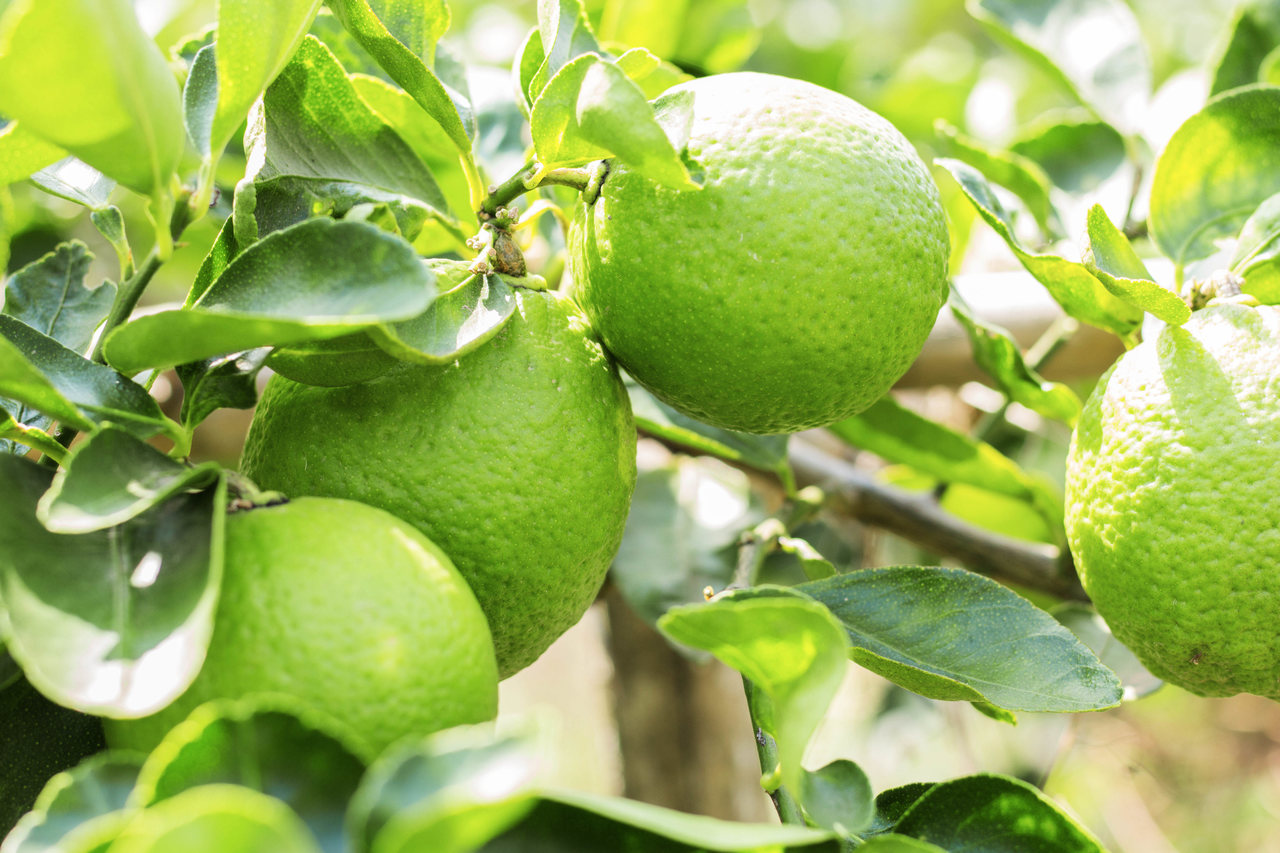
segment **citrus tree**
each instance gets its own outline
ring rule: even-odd
[[[742,3],[539,0],[534,27],[499,72],[484,73],[449,38],[452,13],[443,0],[218,0],[215,24],[169,45],[149,36],[128,0],[2,0],[0,13],[0,179],[9,268],[0,316],[0,825],[4,852],[185,850],[1102,851],[1096,833],[1028,781],[991,772],[877,790],[852,755],[813,767],[805,755],[851,661],[907,691],[1012,724],[1020,713],[1103,713],[1169,682],[1202,696],[1280,695],[1273,467],[1280,459],[1280,87],[1280,25],[1264,3],[1240,11],[1210,65],[1211,92],[1162,140],[1146,132],[1152,65],[1132,10],[1119,0],[970,1],[967,13],[1073,104],[998,146],[963,130],[918,90],[910,142],[889,120],[832,89],[782,74],[739,71],[763,36]],[[736,823],[552,786],[539,773],[538,731],[494,726],[499,681],[527,667],[584,614],[606,582],[683,654],[713,657],[740,673],[774,823]],[[968,334],[973,364],[1003,403],[976,431],[942,425],[886,394],[919,354],[941,310]],[[1059,305],[1062,317],[1028,350],[973,311],[947,276],[978,222]],[[1064,490],[997,439],[1015,410],[1073,429]],[[1040,371],[1082,323],[1108,333],[1126,352],[1090,389],[1045,380]],[[897,533],[935,556],[924,565],[856,566],[832,519],[850,516]],[[115,255],[108,280],[94,280],[87,243],[71,238],[31,257],[22,237],[52,208],[94,230]],[[696,458],[726,461],[768,486],[729,518],[696,512],[696,493],[715,475]],[[192,453],[215,413],[255,411],[235,466]],[[667,446],[676,461],[637,469],[637,437]],[[842,446],[890,464],[877,479],[845,461]],[[168,277],[185,291],[170,303],[149,289]],[[159,387],[181,385],[181,406],[161,407]]]

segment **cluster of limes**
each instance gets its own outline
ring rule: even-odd
[[[759,74],[731,74],[695,80],[664,96],[693,99],[687,159],[702,174],[702,189],[677,193],[613,162],[598,193],[580,203],[569,237],[573,295],[518,289],[516,315],[492,340],[447,366],[402,365],[375,379],[337,387],[310,386],[275,375],[262,395],[245,446],[241,470],[261,486],[296,498],[287,504],[232,513],[228,522],[224,590],[206,664],[188,694],[153,718],[113,726],[118,741],[145,748],[200,701],[255,691],[301,696],[357,732],[363,748],[374,753],[399,736],[494,716],[497,680],[525,667],[579,618],[594,598],[621,540],[635,479],[635,426],[615,361],[662,400],[710,424],[754,433],[789,432],[830,423],[860,411],[884,393],[917,355],[945,298],[948,236],[936,186],[909,143],[886,121],[841,95],[795,80]]]

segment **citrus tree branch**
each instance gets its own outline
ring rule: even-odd
[[[532,161],[524,166],[513,176],[500,184],[489,187],[489,195],[480,203],[479,212],[481,220],[485,221],[496,216],[500,208],[504,207],[523,195],[542,186],[553,185],[566,186],[582,191],[590,184],[591,172],[586,168],[562,168],[542,172],[536,161]]]

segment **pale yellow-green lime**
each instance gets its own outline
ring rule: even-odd
[[[1223,696],[1246,692],[1280,699],[1280,434],[1280,308],[1224,304],[1197,311],[1183,327],[1169,327],[1124,355],[1101,380],[1086,405],[1074,433],[1067,466],[1066,523],[1069,541],[1083,585],[1116,636],[1157,676],[1200,695]]]
[[[407,365],[370,382],[338,388],[309,387],[274,376],[260,400],[242,457],[242,470],[262,486],[289,494],[346,497],[386,509],[421,529],[449,555],[475,592],[492,628],[500,673],[505,677],[528,665],[581,617],[596,595],[622,537],[635,480],[635,432],[628,398],[615,368],[579,310],[561,294],[518,290],[516,315],[493,339],[446,367]]]
[[[368,760],[402,737],[493,719],[497,709],[497,670],[491,638],[476,599],[448,558],[425,535],[385,511],[347,500],[300,498],[283,504],[233,512],[227,518],[224,576],[207,658],[193,685],[170,706],[143,720],[108,720],[108,736],[113,747],[151,750],[167,731],[206,701],[267,693],[287,695],[337,721],[355,737],[351,746]]]
[[[809,83],[766,74],[734,73],[697,79],[669,90],[656,101],[658,114],[679,115],[682,101],[693,102],[687,157],[706,182],[700,191],[678,191],[659,186],[618,162],[611,163],[597,198],[584,197],[571,227],[569,259],[576,295],[609,350],[635,379],[674,408],[716,426],[758,433],[783,433],[829,424],[861,411],[884,394],[917,357],[947,295],[948,230],[935,183],[911,145],[889,122],[845,96]]]

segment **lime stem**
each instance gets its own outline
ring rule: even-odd
[[[500,184],[489,188],[489,193],[479,206],[478,216],[482,222],[492,218],[497,214],[498,209],[506,206],[519,197],[540,187],[550,185],[567,186],[581,191],[587,188],[590,178],[589,170],[582,168],[566,168],[543,171],[542,167],[535,161],[530,161],[513,176]]]

